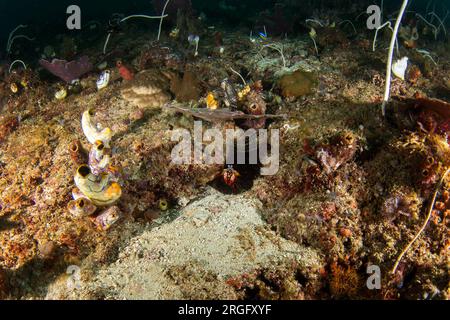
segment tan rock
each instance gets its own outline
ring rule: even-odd
[[[160,107],[171,100],[171,97],[169,93],[170,82],[162,73],[157,70],[146,70],[137,74],[134,79],[125,85],[121,92],[123,98],[132,104],[140,108],[156,108]]]

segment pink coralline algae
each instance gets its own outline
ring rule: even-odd
[[[39,61],[40,65],[54,75],[58,77],[68,83],[72,82],[74,80],[79,79],[83,75],[89,72],[94,68],[92,64],[87,56],[83,56],[78,59],[69,62],[65,60],[54,59],[50,62],[46,60],[42,59]]]

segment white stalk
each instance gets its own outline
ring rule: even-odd
[[[242,75],[231,67],[230,66],[231,71],[237,75],[239,76],[242,81],[245,87],[247,84],[246,82]]]
[[[392,63],[395,45],[399,28],[405,11],[409,0],[404,0],[397,19],[396,23],[394,27],[389,49],[388,60],[386,70],[386,79],[385,92],[383,101],[382,106],[382,111],[383,117],[385,114],[385,109],[390,97],[391,74],[392,72]]]
[[[135,18],[155,19],[161,19],[161,20],[168,16],[169,15],[164,15],[158,16],[139,15],[131,15],[122,19],[119,23],[122,23],[130,19]],[[106,48],[111,36],[111,33],[109,33],[105,42],[103,50],[103,54],[107,53],[106,52]],[[159,39],[159,34],[158,36],[158,41]]]
[[[282,45],[272,44],[268,44],[263,46],[263,47],[268,48],[275,50],[280,53],[283,63],[283,67],[286,68],[286,61],[283,53],[283,49]]]
[[[13,67],[16,63],[18,63],[22,64],[25,70],[27,69],[26,64],[21,60],[16,60],[12,62],[9,68],[9,72],[10,74]]]
[[[195,42],[195,55],[193,56],[198,56],[198,50],[199,44],[199,40]]]
[[[169,15],[157,16],[139,15],[131,15],[129,16],[124,18],[119,22],[121,23],[130,19],[135,18],[155,19],[161,19],[166,17]]]
[[[313,41],[316,53],[317,57],[319,55],[318,48],[315,40],[314,37],[310,37],[312,40]]]
[[[35,38],[31,38],[27,36],[23,35],[16,35],[18,36],[14,36],[11,40],[10,38],[10,41],[7,48],[7,50],[8,54],[11,50],[13,44],[16,39],[23,38],[27,40],[31,41],[35,40]]]
[[[306,19],[305,22],[307,25],[309,22],[313,22],[321,26],[322,27],[324,27],[324,25],[319,21],[315,19]]]
[[[10,43],[11,45],[11,40],[13,36],[16,31],[22,28],[26,28],[28,26],[26,25],[20,25],[18,26],[10,32],[9,37],[7,43],[7,50],[9,53]]]
[[[106,54],[106,49],[111,36],[111,33],[108,33],[103,49],[103,54]]]
[[[441,27],[442,27],[442,28],[446,36],[447,34],[446,30],[443,20],[441,20],[439,16],[433,12],[430,12],[429,15],[435,16],[439,23],[438,31],[437,32],[439,31]],[[448,12],[447,13],[448,15]]]
[[[436,41],[439,32],[437,27],[425,19],[422,15],[418,14],[416,14],[416,18],[417,17],[427,24],[427,25],[433,29],[433,33]]]
[[[382,25],[376,29],[376,30],[373,42],[373,50],[374,52],[376,47],[376,43],[378,32],[378,31],[387,26],[393,33],[394,31],[394,30],[391,25],[390,21],[388,21]],[[396,38],[396,49],[398,54],[399,54],[399,50],[398,41]]]
[[[162,27],[163,22],[164,18],[163,17],[165,13],[166,7],[167,9],[168,4],[170,1],[171,0],[167,0],[164,7],[163,8],[162,15],[161,13],[161,18],[159,26],[157,41],[161,40],[160,39],[160,38]]]
[[[340,22],[339,25],[341,25],[345,23],[349,23],[352,27],[354,31],[355,34],[357,34],[357,31],[353,23],[351,22],[353,21],[348,20],[344,20]]]

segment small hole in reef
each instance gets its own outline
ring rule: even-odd
[[[75,143],[74,142],[71,146],[71,151],[73,152],[77,152],[78,150],[78,145]]]
[[[297,272],[295,274],[295,278],[298,283],[303,286],[303,287],[307,285],[308,281],[307,277],[303,274],[299,271],[301,270],[297,270]]]
[[[238,194],[252,189],[255,180],[260,176],[260,172],[261,166],[259,161],[258,148],[257,146],[255,151],[253,148],[255,146],[250,146],[246,140],[245,157],[245,164],[238,164],[237,148],[237,144],[235,141],[234,148],[234,161],[231,163],[232,169],[236,171],[239,175],[236,180],[234,184],[230,186],[225,183],[224,178],[224,172],[218,176],[211,185],[214,188],[220,192],[226,194]],[[256,153],[257,164],[248,164],[250,156],[250,153]],[[224,166],[224,171],[230,166],[227,162]]]

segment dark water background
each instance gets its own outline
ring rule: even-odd
[[[0,48],[4,46],[9,33],[14,27],[20,24],[30,25],[33,34],[38,40],[45,41],[45,36],[51,37],[57,34],[69,32],[66,28],[66,8],[72,4],[80,5],[82,12],[82,24],[94,20],[105,23],[113,13],[134,14],[158,14],[155,9],[164,4],[166,0],[134,0],[130,1],[118,0],[20,0],[13,1],[9,0],[0,0]],[[356,4],[360,7],[372,4],[380,4],[381,0],[361,0],[357,1],[347,0],[216,0],[170,0],[174,3],[190,3],[196,14],[206,16],[206,24],[232,28],[240,26],[252,28],[252,24],[255,24],[263,13],[270,15],[274,12],[274,6],[278,3],[284,7],[285,20],[290,23],[294,19],[307,19],[315,9],[345,11],[348,7],[350,17],[352,4]],[[442,18],[446,10],[450,10],[450,0],[435,0],[431,1]],[[410,10],[425,12],[425,8],[430,1],[418,0],[410,0]],[[384,0],[385,12],[393,12],[399,8],[403,0]],[[450,15],[445,24],[450,25]],[[294,23],[293,28],[294,34],[297,27]],[[157,21],[152,22],[157,26]],[[74,33],[78,31],[69,31]]]

